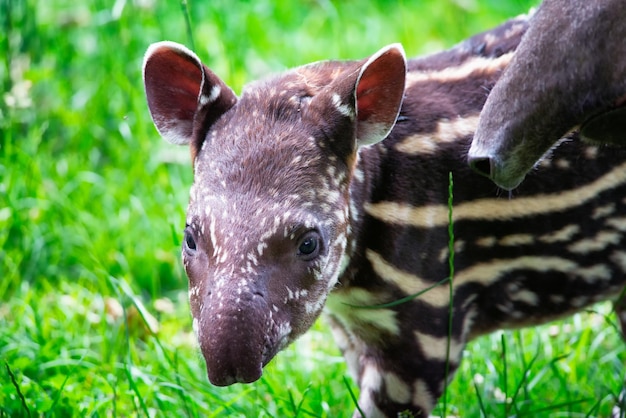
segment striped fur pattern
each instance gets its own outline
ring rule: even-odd
[[[438,54],[405,62],[401,48],[394,44],[359,62],[317,62],[247,86],[239,98],[190,51],[174,43],[157,43],[148,50],[143,67],[148,103],[157,129],[168,141],[189,144],[195,169],[182,256],[189,279],[190,304],[195,328],[211,382],[218,385],[255,381],[275,354],[308,329],[325,307],[336,340],[360,389],[359,407],[369,417],[394,416],[408,410],[415,416],[427,416],[444,390],[450,301],[448,277],[448,173],[454,177],[455,274],[449,362],[452,373],[458,367],[464,345],[473,338],[500,328],[533,325],[569,314],[598,301],[621,298],[626,268],[626,153],[579,144],[577,140],[565,142],[507,199],[490,181],[467,168],[466,156],[479,114],[488,93],[511,58],[528,22],[520,17]],[[399,305],[364,309],[392,302],[433,287],[428,292]]]

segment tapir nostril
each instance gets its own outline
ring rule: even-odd
[[[469,163],[470,167],[477,173],[487,177],[491,177],[492,172],[491,168],[492,166],[492,162],[490,158],[486,157],[481,157],[479,158],[470,158]]]

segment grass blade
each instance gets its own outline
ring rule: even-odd
[[[355,406],[359,413],[361,414],[362,418],[366,418],[366,416],[362,409],[360,407],[358,403],[358,400],[356,396],[353,391],[349,381],[348,380],[344,375],[343,380],[344,378],[344,383]]]
[[[21,390],[16,378],[9,365],[6,361],[5,366],[8,374],[9,374],[10,379],[20,399],[22,406],[28,417],[31,417],[31,413],[29,408],[26,402],[26,400]]]
[[[196,50],[194,41],[193,37],[193,33],[190,16],[187,0],[181,0],[181,8],[185,20],[185,24],[189,46],[192,50]]]

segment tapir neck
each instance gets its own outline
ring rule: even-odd
[[[339,280],[340,286],[347,286],[353,281],[359,265],[363,262],[363,251],[359,243],[363,242],[367,231],[365,227],[366,219],[366,204],[374,199],[379,181],[381,170],[381,163],[384,159],[385,148],[382,143],[361,148],[358,153],[350,187],[350,199],[348,236],[348,244],[346,248],[346,256],[344,260],[344,266]]]

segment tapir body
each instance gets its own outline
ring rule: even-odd
[[[447,51],[406,62],[401,46],[393,44],[360,61],[331,61],[309,64],[246,86],[239,98],[186,47],[166,41],[150,46],[144,61],[144,77],[148,104],[157,130],[171,142],[189,145],[194,169],[182,255],[188,277],[192,318],[212,384],[250,383],[260,378],[264,364],[310,327],[326,306],[333,334],[360,389],[359,408],[367,417],[394,416],[405,410],[422,417],[430,412],[459,363],[466,341],[499,328],[540,323],[569,314],[600,300],[619,299],[624,284],[626,219],[619,216],[626,190],[626,157],[573,142],[557,148],[554,156],[567,163],[550,167],[529,177],[513,201],[499,198],[492,182],[468,169],[466,155],[485,98],[512,57],[528,23],[523,17],[471,38]],[[448,204],[450,177],[453,181],[453,215]],[[584,226],[578,224],[582,216],[595,220]],[[585,176],[571,176],[584,166]],[[451,256],[457,273],[451,277]],[[455,240],[448,234],[452,220]]]

